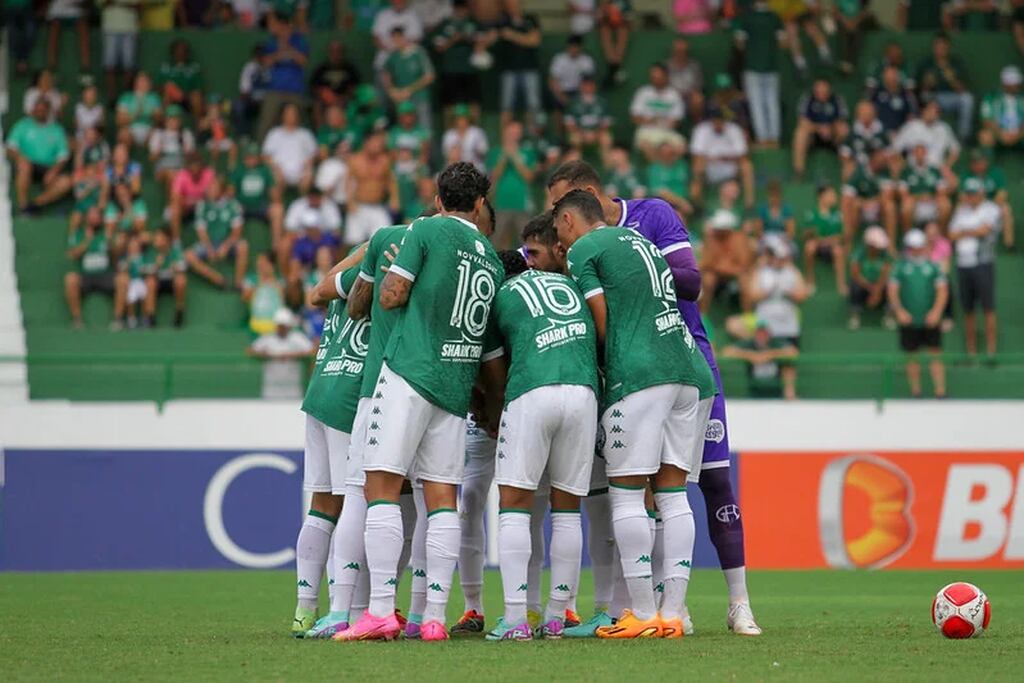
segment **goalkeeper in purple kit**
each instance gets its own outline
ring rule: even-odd
[[[698,481],[705,499],[709,531],[727,582],[730,602],[726,625],[736,633],[743,635],[758,635],[762,632],[752,615],[746,585],[743,530],[742,521],[729,475],[729,452],[725,398],[715,357],[702,322],[696,301],[700,294],[701,278],[685,226],[673,208],[662,199],[629,199],[611,198],[604,193],[599,175],[588,163],[572,160],[557,168],[548,181],[549,198],[553,203],[573,189],[582,189],[594,194],[601,203],[607,224],[634,230],[658,247],[670,267],[675,283],[680,314],[712,370],[719,392],[714,401],[707,427],[701,468],[690,473],[691,480]],[[689,632],[692,628],[688,615],[684,622]]]

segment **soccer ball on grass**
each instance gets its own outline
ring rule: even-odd
[[[991,616],[991,607],[987,596],[975,585],[964,582],[955,582],[943,587],[938,593],[932,602],[932,621],[945,638],[962,639],[976,637],[988,628]]]

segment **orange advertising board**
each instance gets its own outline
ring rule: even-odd
[[[745,525],[747,566],[754,568],[948,568],[963,567],[1024,568],[1024,452],[870,452],[788,453],[743,451],[740,456],[739,490]]]

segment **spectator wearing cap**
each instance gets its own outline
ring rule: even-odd
[[[31,212],[58,200],[71,190],[72,180],[66,169],[70,156],[70,151],[66,134],[62,126],[50,120],[50,104],[45,98],[39,98],[35,103],[31,115],[20,119],[9,131],[6,142],[7,152],[15,167],[15,185],[17,206],[20,211]],[[32,184],[37,182],[42,185],[42,192],[30,202],[29,195]]]
[[[683,99],[687,110],[694,120],[700,120],[703,110],[703,93],[704,79],[701,64],[690,53],[690,42],[684,37],[678,36],[673,39],[671,50],[665,63],[668,70],[669,82],[679,93]]]
[[[809,94],[804,96],[797,105],[798,120],[793,139],[793,169],[799,178],[804,174],[808,150],[815,147],[825,147],[837,150],[841,141],[845,139],[850,131],[846,121],[849,116],[845,101],[842,96],[834,93],[830,83],[824,79],[816,79]]]
[[[440,55],[438,69],[440,74],[439,85],[440,103],[448,120],[452,107],[460,103],[469,104],[475,119],[479,116],[479,109],[482,98],[481,78],[478,70],[470,61],[478,45],[488,44],[492,39],[474,19],[471,13],[469,0],[455,0],[452,4],[452,14],[441,22],[434,34],[432,44],[434,51]]]
[[[346,108],[347,130],[345,134],[349,136],[351,152],[357,151],[362,146],[364,139],[375,132],[386,129],[388,121],[386,113],[376,90],[373,85],[366,83],[357,86],[353,99]]]
[[[751,398],[760,399],[779,399],[794,400],[796,396],[796,368],[792,363],[799,355],[799,348],[786,339],[774,336],[767,321],[758,319],[755,323],[754,331],[749,339],[742,339],[725,347],[722,351],[722,357],[745,361],[747,365],[748,391]]]
[[[317,150],[316,140],[311,132],[301,125],[300,111],[298,105],[288,101],[281,111],[280,124],[269,131],[262,145],[262,151],[265,160],[285,187],[296,187],[300,193],[305,193],[312,184],[314,166]]]
[[[593,58],[583,50],[583,41],[582,36],[571,35],[568,39],[565,49],[554,56],[549,67],[548,84],[549,93],[556,113],[555,127],[560,129],[562,123],[561,117],[570,107],[580,92],[583,78],[595,76],[596,68]]]
[[[985,147],[990,148],[997,146],[1009,148],[1018,147],[1024,134],[1024,96],[1021,92],[1021,85],[1024,81],[1024,76],[1016,65],[1010,65],[1003,68],[1000,74],[1001,92],[988,95],[982,100],[980,114],[982,127],[978,136],[979,143]]]
[[[646,171],[646,182],[647,192],[652,196],[660,197],[669,203],[682,218],[693,214],[693,207],[690,201],[691,176],[689,166],[678,148],[666,143],[660,146],[654,158],[648,165]]]
[[[492,150],[487,158],[493,190],[493,202],[496,213],[496,225],[492,239],[497,249],[509,249],[516,243],[523,226],[535,212],[531,184],[536,176],[538,161],[535,148],[523,144],[523,125],[517,121],[508,121],[502,130],[501,146]]]
[[[219,287],[226,288],[232,285],[240,288],[246,272],[249,251],[248,242],[243,238],[244,218],[243,209],[237,200],[231,196],[226,183],[219,177],[214,177],[204,198],[195,207],[195,230],[198,240],[185,254],[186,260],[191,269],[205,279]],[[234,279],[229,281],[213,266],[228,259],[234,259]]]
[[[850,313],[848,325],[850,330],[860,329],[862,312],[866,309],[880,309],[886,302],[886,292],[892,260],[889,250],[890,243],[886,232],[882,227],[875,225],[867,228],[864,232],[862,243],[856,246],[851,255],[849,264],[850,274],[850,284],[849,303]]]
[[[160,97],[152,89],[152,81],[146,72],[139,71],[135,76],[132,90],[121,94],[116,103],[116,122],[119,128],[118,140],[141,146],[146,144],[155,119],[160,114],[162,105]]]
[[[893,140],[893,150],[905,154],[918,145],[924,145],[928,151],[927,157],[930,164],[948,169],[950,169],[959,157],[961,146],[950,126],[941,119],[941,111],[937,102],[933,101],[924,105],[920,117],[910,120],[902,127]]]
[[[749,139],[752,135],[750,105],[743,91],[737,87],[729,73],[721,72],[714,75],[712,82],[712,91],[704,105],[705,109],[717,109],[721,111],[725,119],[733,122],[740,126]]]
[[[804,237],[804,272],[809,291],[813,293],[816,289],[815,262],[821,256],[829,257],[833,265],[837,290],[840,296],[847,296],[846,273],[846,264],[842,215],[838,207],[838,198],[835,189],[829,185],[823,185],[818,188],[816,201],[814,207],[806,212],[803,219]]]
[[[234,167],[229,177],[229,184],[234,197],[240,204],[246,221],[255,220],[269,224],[272,244],[276,246],[282,238],[283,230],[283,218],[282,191],[273,172],[261,157],[259,145],[250,141],[244,146],[241,164]]]
[[[985,190],[986,198],[994,202],[999,206],[1001,215],[1001,231],[1006,249],[1013,249],[1015,245],[1015,226],[1013,213],[1009,200],[1005,177],[1002,170],[991,163],[991,151],[984,149],[975,149],[970,153],[968,172],[962,176],[961,183],[969,178],[976,178],[981,182]]]
[[[176,173],[171,183],[170,201],[167,210],[167,216],[174,239],[181,239],[181,222],[194,218],[196,206],[204,199],[214,182],[215,172],[197,151],[186,154],[185,167]]]
[[[611,148],[612,142],[611,128],[613,121],[606,101],[598,92],[597,83],[593,75],[586,75],[581,79],[579,92],[570,103],[565,113],[564,122],[569,143],[572,148],[579,150],[597,147],[605,154]]]
[[[164,106],[176,105],[188,109],[193,116],[200,116],[203,111],[203,84],[201,66],[191,57],[191,47],[187,41],[179,38],[173,41],[169,48],[169,59],[160,66],[157,78],[157,85],[161,93]]]
[[[339,40],[332,40],[328,45],[326,58],[314,70],[310,79],[310,90],[313,97],[315,123],[319,126],[323,123],[325,108],[334,105],[344,108],[350,100],[356,87],[361,82],[361,75],[354,63],[346,57],[343,43]]]
[[[323,232],[339,233],[342,228],[342,216],[337,205],[317,188],[313,187],[307,196],[297,198],[290,203],[284,218],[284,234],[278,249],[278,260],[279,266],[284,272],[290,259],[293,243],[300,237],[304,230],[304,216],[308,215],[311,211],[319,214],[320,218],[318,224]]]
[[[505,67],[500,76],[500,96],[501,124],[505,123],[513,117],[519,104],[523,105],[527,125],[531,125],[541,111],[541,93],[539,52],[542,37],[537,16],[523,12],[520,0],[504,0],[504,14],[497,28],[497,33]]]
[[[928,162],[926,146],[918,145],[912,149],[901,174],[898,189],[901,204],[900,209],[901,223],[904,230],[921,226],[932,221],[938,221],[940,225],[946,225],[949,219],[951,208],[950,197],[951,185],[943,175],[942,169],[932,165]]]
[[[737,283],[746,276],[753,261],[753,254],[743,228],[742,212],[739,207],[739,189],[736,181],[728,181],[719,187],[719,204],[710,208],[704,224],[704,241],[700,264],[703,295],[700,300],[701,311],[706,313],[715,297],[723,287]]]
[[[919,108],[916,96],[910,88],[906,86],[898,68],[892,64],[883,68],[880,83],[868,90],[867,98],[874,106],[879,120],[888,139],[892,138],[908,121],[918,115]]]
[[[415,105],[420,127],[430,130],[432,109],[431,86],[435,79],[434,68],[425,50],[419,45],[409,40],[402,27],[395,27],[392,32],[391,44],[392,48],[383,66],[380,79],[393,107],[405,102],[410,102]]]
[[[924,60],[919,68],[917,81],[922,99],[926,100],[933,99],[938,103],[943,112],[957,116],[957,132],[961,140],[969,140],[971,131],[974,103],[974,96],[971,91],[964,62],[958,55],[951,53],[951,45],[949,37],[944,34],[939,34],[932,40],[932,54]]]
[[[995,309],[995,256],[1000,226],[1000,212],[997,205],[986,198],[984,185],[978,179],[969,178],[962,185],[962,199],[958,204],[949,223],[949,235],[954,247],[960,302],[964,312],[965,345],[968,355],[977,355],[977,341],[975,311],[980,307],[984,313],[986,347],[987,355],[994,356],[997,345],[997,321]]]
[[[424,166],[429,165],[431,134],[431,130],[420,125],[414,103],[406,101],[396,107],[397,123],[389,129],[387,138],[388,148],[394,158],[402,150],[408,150],[414,159]]]
[[[294,29],[288,17],[273,11],[268,17],[267,26],[271,36],[262,47],[267,56],[268,68],[268,80],[261,108],[256,137],[261,140],[288,105],[295,107],[297,115],[301,113],[300,108],[306,106],[306,85],[304,72],[309,60],[310,48],[306,35]]]
[[[309,338],[296,328],[295,315],[287,308],[282,306],[273,314],[272,321],[274,330],[260,336],[247,348],[247,354],[263,360],[262,398],[267,399],[290,400],[301,399],[303,395],[302,372],[302,361],[312,354],[314,347]]]
[[[685,139],[677,129],[685,115],[685,107],[680,93],[669,85],[667,67],[662,63],[654,63],[649,70],[649,82],[639,87],[634,94],[630,106],[630,115],[636,127],[634,146],[650,159],[661,144],[667,143],[685,150]]]
[[[889,146],[889,139],[885,131],[884,125],[877,116],[875,107],[870,101],[862,100],[856,104],[854,120],[847,137],[842,142],[839,148],[839,152],[843,167],[843,178],[850,178],[857,165],[865,165],[873,152],[880,150],[886,150]]]
[[[757,318],[766,322],[773,337],[782,339],[796,348],[800,348],[801,323],[800,306],[809,295],[803,278],[792,259],[792,249],[787,240],[780,236],[773,236],[765,239],[763,259],[747,282],[745,300],[750,303]]]
[[[753,126],[758,144],[768,148],[777,148],[781,133],[780,89],[781,48],[785,41],[785,32],[781,19],[770,9],[766,0],[756,0],[751,7],[737,18],[734,27],[734,43],[742,56],[743,70],[743,88],[750,103]]]
[[[169,197],[172,182],[175,176],[185,165],[185,156],[196,149],[195,137],[191,129],[184,127],[183,122],[184,112],[179,105],[173,104],[167,107],[162,126],[154,129],[151,133],[148,143],[149,157],[156,180],[165,186]]]
[[[946,395],[945,368],[940,356],[942,343],[941,319],[948,295],[947,279],[938,266],[927,258],[927,239],[922,231],[913,228],[904,237],[905,254],[892,268],[888,288],[889,305],[899,327],[900,345],[903,351],[909,354],[906,370],[911,395],[916,398],[921,396],[921,367],[916,354],[924,348],[931,356],[930,371],[935,397],[940,398]]]
[[[755,193],[753,165],[750,158],[746,135],[739,125],[725,118],[725,113],[716,107],[708,111],[709,118],[696,126],[693,130],[691,142],[691,151],[693,166],[692,196],[695,201],[700,202],[706,185],[714,187],[728,180],[737,180],[742,183],[745,206],[752,208]]]
[[[858,165],[850,176],[844,182],[841,189],[841,201],[840,205],[843,218],[844,243],[851,245],[862,223],[873,224],[882,223],[890,237],[890,241],[895,240],[897,223],[897,205],[896,196],[897,188],[892,168],[895,162],[891,160],[886,150],[877,150],[871,153],[866,164]]]
[[[300,220],[302,230],[292,244],[290,265],[288,275],[289,282],[294,281],[301,283],[304,275],[310,271],[316,260],[318,251],[322,248],[327,248],[330,252],[333,259],[341,243],[337,231],[324,230],[322,213],[316,209],[310,208],[301,215]]]
[[[453,125],[443,134],[441,147],[444,160],[448,164],[464,161],[474,164],[480,171],[486,171],[486,159],[489,147],[487,137],[483,130],[471,122],[469,105],[460,104],[453,107]]]

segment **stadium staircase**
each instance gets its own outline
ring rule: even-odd
[[[17,285],[6,271],[11,251],[2,240],[10,238],[5,223],[0,230],[0,284],[5,284],[0,303],[0,357],[25,353],[17,344],[20,324],[13,329],[7,323],[16,319],[20,300],[29,357],[28,376],[31,397],[93,400],[201,397],[257,397],[260,385],[259,365],[241,354],[250,337],[245,325],[246,310],[235,293],[218,291],[193,276],[189,282],[187,326],[181,331],[170,328],[172,302],[161,300],[157,330],[109,332],[110,301],[93,295],[84,302],[85,331],[70,330],[60,282],[68,266],[65,255],[67,202],[45,216],[14,220]],[[809,398],[872,398],[904,395],[895,335],[870,318],[859,332],[846,331],[846,304],[836,295],[830,270],[821,265],[818,294],[804,305],[803,359],[800,372],[799,394]],[[140,66],[154,74],[173,39],[186,37],[203,69],[207,91],[234,95],[241,66],[262,34],[218,29],[145,34],[141,42]],[[786,197],[797,216],[810,207],[817,182],[838,182],[839,170],[835,158],[823,152],[811,153],[805,182],[791,180],[789,153],[781,151],[757,153],[755,163],[759,192],[771,178],[783,178]],[[983,93],[998,87],[998,71],[1006,63],[1020,60],[1009,34],[958,34],[953,46],[967,60],[976,92]],[[673,36],[669,31],[637,31],[626,63],[632,81],[606,95],[617,119],[617,139],[629,140],[628,100],[637,84],[645,80],[648,64],[666,55]],[[1019,397],[1024,395],[1024,363],[996,367],[954,364],[950,369],[950,393],[960,397]],[[1008,351],[1024,349],[1024,312],[1015,294],[1024,288],[1020,254],[1002,254],[999,263],[998,309],[1001,315],[1001,349]],[[704,65],[706,78],[728,66],[730,40],[723,34],[693,37],[692,53]],[[860,94],[864,72],[894,34],[878,32],[867,39],[858,77],[832,80],[851,105]],[[1024,155],[1002,154],[996,162],[1005,170],[1014,207],[1024,206]],[[787,131],[792,129],[794,104],[808,84],[798,82],[788,66],[783,73],[783,112]],[[366,34],[343,35],[349,56],[369,75],[373,49]],[[493,140],[497,140],[497,79],[487,79],[486,98],[490,106],[483,122]],[[912,63],[927,53],[930,36],[924,33],[899,36]],[[743,396],[746,384],[740,364],[723,366],[724,383],[730,395]],[[62,60],[58,83],[76,100],[79,75],[73,59]],[[6,128],[19,117],[26,80],[18,79],[10,90],[12,109],[3,117]],[[564,45],[565,34],[545,34],[542,50],[543,64]],[[160,215],[164,197],[151,181],[143,188],[153,217]],[[269,243],[266,225],[250,224],[245,234],[257,250]],[[318,33],[312,36],[312,65],[321,59],[332,34]],[[711,317],[712,328],[720,330],[729,307],[719,305]],[[949,352],[963,351],[959,328],[946,338]],[[63,55],[74,54],[73,36],[64,31]],[[592,55],[601,53],[595,35],[587,38]],[[39,37],[34,63],[42,63],[43,34]],[[99,64],[100,35],[94,35],[94,63]],[[190,244],[195,236],[186,228],[184,242]]]

